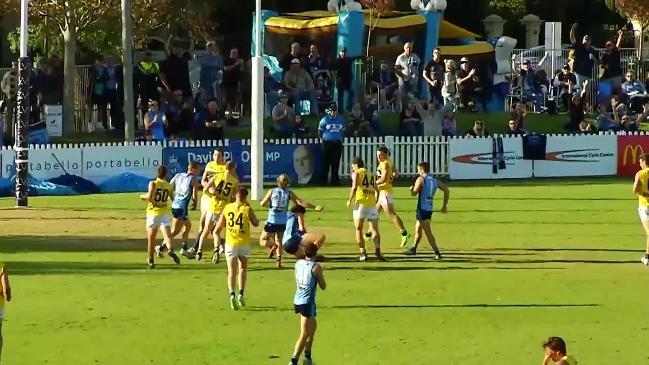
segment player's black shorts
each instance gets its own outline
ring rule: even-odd
[[[273,233],[284,232],[286,225],[284,224],[276,224],[266,223],[264,227],[264,231],[269,233]]]
[[[420,210],[418,208],[416,215],[416,219],[419,221],[430,220],[432,216],[433,212],[432,211]]]
[[[291,237],[283,244],[283,250],[289,254],[293,255],[297,252],[302,241],[302,236],[300,235],[296,235]]]
[[[315,303],[308,303],[310,304],[306,304],[294,305],[295,314],[296,313],[298,313],[305,317],[315,317],[316,315],[316,308]]]
[[[188,209],[186,208],[172,208],[172,214],[175,219],[186,220],[188,219]]]

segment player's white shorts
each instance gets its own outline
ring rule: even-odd
[[[638,211],[639,215],[641,221],[645,221],[649,220],[649,207],[638,207]]]
[[[147,215],[146,222],[146,226],[147,228],[170,227],[171,225],[171,215],[167,214],[158,216],[154,215]]]
[[[208,196],[204,194],[202,194],[200,202],[200,209],[202,213],[208,213],[212,211],[213,202],[211,197]]]
[[[219,219],[221,214],[219,213],[217,213],[213,212],[211,209],[207,211],[206,216],[206,222],[210,222],[210,221],[215,224],[217,223]]]
[[[233,247],[226,244],[225,247],[225,252],[226,258],[247,257],[250,255],[250,251],[251,251],[250,245],[241,246],[237,247]]]
[[[376,206],[372,206],[368,207],[359,205],[353,207],[353,216],[354,220],[362,219],[371,221],[378,220],[378,211]]]
[[[384,191],[380,191],[379,193],[378,204],[380,205],[389,204],[387,205],[392,205],[393,203],[393,196],[391,192]]]

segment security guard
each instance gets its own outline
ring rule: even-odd
[[[322,182],[328,182],[329,171],[331,170],[331,185],[339,185],[340,181],[338,172],[342,153],[345,122],[343,118],[338,115],[337,104],[332,102],[325,111],[325,115],[320,121],[318,129],[318,136],[322,139],[324,160],[323,178]]]

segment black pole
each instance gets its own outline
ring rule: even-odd
[[[28,142],[30,107],[29,89],[30,84],[31,64],[28,57],[21,57],[19,60],[17,102],[17,113],[15,133],[15,144],[14,148],[15,154],[15,167],[16,183],[15,187],[16,195],[16,207],[28,207]]]

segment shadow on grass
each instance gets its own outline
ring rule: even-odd
[[[134,251],[145,252],[146,248],[146,239],[133,239],[114,237],[95,237],[91,236],[87,237],[75,236],[58,236],[52,237],[27,235],[25,236],[5,236],[0,239],[0,253],[18,253],[41,252],[115,252]]]
[[[469,304],[415,304],[411,305],[405,304],[400,305],[396,304],[379,304],[357,305],[344,305],[318,306],[317,310],[336,309],[416,309],[439,308],[527,308],[577,308],[600,307],[600,304],[587,303],[583,304],[547,304],[525,303],[514,303],[510,304],[502,303],[491,304],[487,303],[471,303]],[[266,306],[251,306],[246,308],[247,311],[258,311],[262,312],[271,311],[295,311],[291,308]]]
[[[193,271],[198,270],[213,270],[215,265],[182,265],[174,265],[166,258],[158,261],[154,270],[148,269],[144,259],[139,262],[124,263],[89,262],[51,261],[12,261],[7,264],[11,275],[119,275],[152,272],[158,271],[179,270],[189,270]]]

